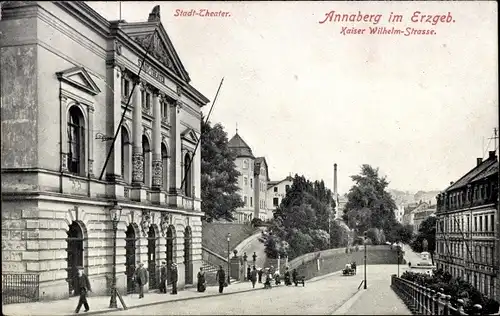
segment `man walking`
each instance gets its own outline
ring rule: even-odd
[[[219,267],[219,269],[216,274],[216,280],[218,281],[219,285],[219,293],[223,293],[224,285],[225,287],[226,279],[225,272],[221,264]]]
[[[160,287],[159,289],[161,293],[167,293],[167,287],[166,283],[167,279],[167,271],[166,262],[162,260],[162,264],[160,270]]]
[[[252,270],[250,275],[250,279],[252,283],[252,287],[255,288],[255,286],[257,279],[257,272],[255,266],[253,266],[253,270]]]
[[[138,267],[136,271],[136,281],[138,285],[139,289],[139,298],[143,298],[144,296],[144,285],[146,285],[148,281],[148,276],[147,271],[142,262],[138,262]]]
[[[85,309],[85,313],[89,311],[89,305],[87,301],[87,296],[89,291],[90,293],[91,289],[91,288],[89,280],[87,276],[83,271],[83,267],[79,267],[78,272],[78,283],[77,285],[79,289],[80,293],[78,304],[76,308],[75,313],[79,313],[80,309],[83,305]]]
[[[177,289],[178,273],[177,266],[174,262],[172,265],[171,272],[172,291],[171,293],[172,295],[176,295],[177,293]]]

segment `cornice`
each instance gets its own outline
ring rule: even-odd
[[[89,6],[82,1],[76,1],[72,2],[68,1],[54,1],[54,5],[55,4],[78,19],[80,22],[106,37],[110,36],[110,22],[103,17],[94,10]]]

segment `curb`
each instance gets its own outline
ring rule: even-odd
[[[219,293],[202,296],[194,297],[189,297],[176,299],[165,301],[159,301],[138,305],[128,307],[127,310],[144,307],[170,303],[199,299],[214,297],[219,296],[229,295],[249,292],[253,291],[264,290],[264,288],[251,288],[251,289],[239,291],[220,294]],[[116,309],[103,310],[95,311],[91,311],[83,313],[85,315],[98,315],[108,313],[116,312],[125,310],[122,308],[118,308]],[[77,314],[72,313],[70,314],[66,314],[63,316],[73,316]]]
[[[358,289],[354,294],[339,307],[330,315],[345,315],[345,314],[359,298],[364,292],[364,290],[360,289]]]

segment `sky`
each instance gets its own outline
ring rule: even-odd
[[[153,7],[159,4],[162,23],[192,80],[191,84],[212,101],[222,78],[224,82],[210,118],[211,123],[222,123],[230,139],[238,128],[238,134],[249,144],[255,156],[264,156],[268,163],[271,180],[279,180],[290,174],[302,174],[312,180],[323,179],[329,188],[333,188],[333,164],[338,163],[338,189],[340,194],[347,193],[353,184],[349,176],[359,173],[362,164],[370,164],[389,180],[391,189],[415,192],[421,190],[441,190],[475,166],[476,158],[488,155],[487,150],[494,150],[494,142],[489,140],[498,124],[497,3],[491,2],[326,2],[121,2],[121,17],[128,22],[146,21]],[[404,30],[408,27],[435,31],[434,35],[369,35],[369,27],[384,27]],[[109,21],[119,19],[119,3],[111,2],[86,2]],[[328,21],[321,23],[330,11],[340,14],[380,15],[379,21]],[[175,16],[177,10],[191,11],[191,9],[229,12],[227,17]],[[416,10],[422,15],[444,15],[453,17],[436,24],[410,21]],[[343,27],[366,30],[361,34],[341,34]],[[387,21],[391,13],[402,15],[402,22]],[[211,103],[202,109],[206,115]]]

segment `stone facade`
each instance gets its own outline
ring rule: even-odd
[[[449,272],[456,277],[460,277],[469,282],[485,295],[492,298],[498,297],[498,275],[500,265],[498,261],[498,249],[495,244],[498,227],[494,225],[498,219],[498,160],[493,150],[486,161],[478,157],[477,166],[437,196],[436,251],[435,260],[437,267]]]
[[[286,195],[286,193],[293,183],[293,177],[289,176],[279,181],[270,181],[267,186],[267,199],[268,197],[267,205],[270,211],[268,215],[269,218],[272,218],[274,210],[280,205],[282,200]]]
[[[201,251],[200,149],[195,149],[200,133],[201,107],[210,102],[190,84],[190,79],[162,25],[156,20],[138,23],[106,20],[83,2],[7,2],[2,6],[0,68],[2,115],[2,274],[39,274],[41,299],[63,298],[73,294],[74,273],[77,266],[83,266],[97,294],[107,294],[111,279],[113,250],[113,227],[110,210],[117,205],[122,209],[117,228],[116,273],[118,290],[124,295],[131,286],[131,276],[139,260],[150,270],[150,287],[158,288],[160,261],[179,264],[179,287],[192,282],[202,260]],[[146,50],[143,41],[154,41],[152,54],[148,54],[139,78],[137,74]],[[112,139],[118,129],[117,137],[112,150]]]
[[[236,210],[235,215],[237,221],[241,223],[248,223],[254,218],[259,218],[265,221],[268,217],[267,190],[267,183],[269,182],[268,167],[267,163],[264,157],[255,157],[251,149],[237,132],[229,141],[228,146],[236,155],[235,165],[240,174],[238,181],[238,185],[240,189],[239,194],[243,197],[244,206]]]

